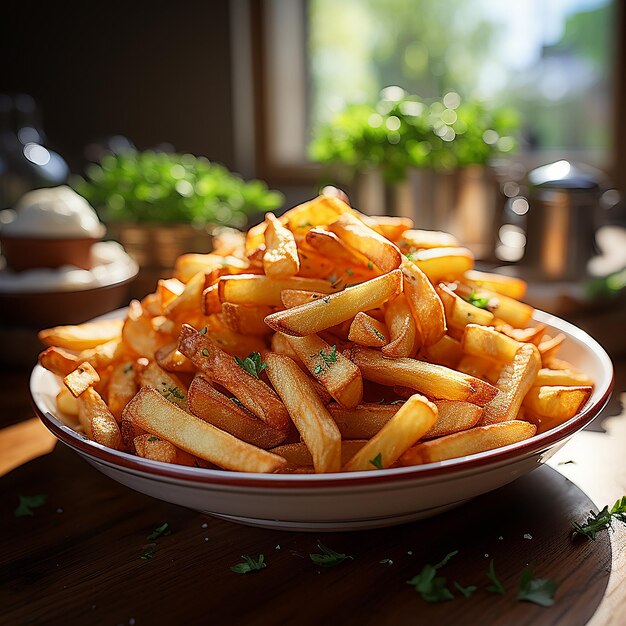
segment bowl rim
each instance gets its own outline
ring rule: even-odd
[[[580,328],[551,314],[536,310],[533,316],[534,321],[547,324],[567,333],[582,343],[599,358],[602,368],[607,375],[597,388],[600,395],[596,400],[588,402],[580,413],[557,427],[525,440],[506,446],[454,459],[408,467],[352,472],[340,472],[324,474],[269,474],[198,468],[153,461],[108,448],[89,439],[66,425],[54,415],[38,405],[36,397],[41,378],[48,371],[36,364],[31,374],[29,387],[33,409],[46,427],[63,443],[98,462],[102,462],[123,471],[153,475],[157,479],[171,479],[224,487],[301,489],[375,485],[393,482],[442,477],[461,472],[481,470],[490,465],[495,465],[539,453],[570,437],[590,423],[609,402],[614,382],[614,374],[611,359],[598,342]],[[106,316],[120,315],[126,309],[120,309]]]

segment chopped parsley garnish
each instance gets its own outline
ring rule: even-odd
[[[352,276],[354,273],[354,271],[352,269],[348,268],[347,270],[346,268],[346,273],[348,276]]]
[[[384,335],[379,331],[375,328],[372,327],[372,330],[374,334],[379,340],[384,342],[386,340]]]
[[[328,353],[327,353],[322,349],[319,354],[327,365],[331,363],[335,363],[337,360],[337,349],[336,345],[333,345]]]
[[[323,373],[324,369],[322,365],[321,364],[317,364],[319,365],[316,365],[313,371],[313,372],[315,376],[319,376]]]
[[[168,399],[172,396],[178,399],[185,399],[185,394],[176,386],[174,387],[168,387],[164,388],[161,392],[164,397]]]
[[[266,367],[266,363],[262,362],[261,356],[259,352],[252,352],[243,360],[236,356],[234,358],[235,362],[248,373],[258,379],[260,374]]]
[[[145,545],[140,556],[141,560],[147,560],[152,559],[157,550],[157,544],[155,543]]]
[[[336,281],[337,283],[338,278],[334,275],[333,275],[329,277],[328,276],[326,280],[330,283],[331,283],[331,287]]]
[[[532,571],[526,568],[522,574],[519,591],[517,597],[518,600],[530,602],[537,604],[544,607],[548,607],[554,605],[554,594],[558,586],[556,582],[550,579],[533,578]]]
[[[431,603],[454,599],[454,596],[446,586],[447,582],[446,577],[436,577],[437,570],[444,566],[450,559],[458,553],[457,549],[444,557],[441,562],[433,566],[428,564],[423,567],[420,573],[407,582],[407,584],[414,586],[416,591],[420,594],[423,600]]]
[[[240,400],[235,397],[231,397],[230,400],[234,403],[241,408],[245,408],[245,406]]]
[[[395,405],[404,403],[405,401],[401,399],[398,399],[391,402],[390,401],[390,405]]]
[[[205,348],[206,349],[202,349],[201,354],[206,357],[210,356],[209,355],[209,351]]]
[[[19,495],[19,504],[14,513],[15,517],[34,516],[33,510],[42,506],[46,503],[48,497],[47,494],[38,494],[30,496]]]
[[[317,545],[322,554],[312,553],[309,554],[310,559],[317,565],[328,567],[335,566],[347,560],[353,560],[353,557],[342,553],[339,553],[326,546],[318,540]]]
[[[156,441],[160,441],[161,440],[157,437],[155,436],[151,436],[146,440],[150,442]]]
[[[371,261],[369,261],[367,266],[369,270],[372,270],[373,268],[373,262]]]
[[[614,519],[626,524],[626,495],[617,500],[609,511],[608,505],[597,513],[590,511],[589,516],[583,524],[572,522],[576,534],[589,538],[595,541],[597,533],[603,530],[610,528]]]
[[[162,536],[171,535],[171,529],[169,528],[169,524],[166,522],[160,526],[153,530],[147,537],[148,540],[153,540],[157,539]]]
[[[299,228],[303,228],[312,227],[312,224],[309,222],[301,222],[303,223],[299,224]]]
[[[378,469],[383,469],[382,458],[382,453],[379,452],[374,458],[369,461],[370,465],[371,464]]]
[[[206,326],[204,326],[200,331],[201,334],[206,335],[208,330],[208,327]]]
[[[130,363],[126,365],[123,370],[124,374],[128,374],[133,371],[133,367],[132,363]]]
[[[330,295],[329,296],[325,296],[324,298],[321,299],[326,303],[328,303],[330,300]]]
[[[236,573],[241,574],[245,574],[260,570],[266,567],[263,554],[259,554],[256,560],[254,558],[247,555],[243,555],[241,557],[244,561],[235,565],[230,567],[230,570]]]
[[[472,305],[482,309],[488,310],[489,306],[489,298],[485,297],[477,296],[475,291],[472,291],[469,296],[467,300]]]
[[[414,253],[409,253],[404,256],[409,260],[413,261],[414,259]]]
[[[477,587],[473,585],[467,587],[463,587],[461,584],[454,580],[453,586],[466,598],[470,598],[477,589]]]
[[[505,590],[503,586],[497,577],[494,566],[494,561],[495,560],[491,559],[487,576],[492,583],[486,587],[487,591],[498,594],[503,595],[505,594]]]

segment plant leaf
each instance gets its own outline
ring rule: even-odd
[[[517,597],[518,600],[534,603],[544,607],[548,607],[554,605],[554,593],[559,585],[553,580],[549,579],[533,578],[532,572],[527,567],[522,574],[520,584],[520,588]]]

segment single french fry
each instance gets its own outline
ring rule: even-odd
[[[87,362],[83,362],[74,370],[64,377],[63,382],[75,398],[79,397],[83,393],[90,387],[100,381],[100,377],[97,371]]]
[[[570,369],[563,369],[559,370],[555,369],[542,368],[537,375],[532,386],[593,386],[593,380],[587,375],[578,371]]]
[[[141,299],[140,303],[143,311],[145,315],[149,317],[153,317],[160,316],[163,312],[162,310],[161,301],[158,293],[148,293],[145,297]]]
[[[530,438],[536,433],[536,426],[524,421],[514,420],[505,422],[476,427],[460,432],[422,442],[406,451],[399,459],[399,465],[406,466],[437,462],[462,457],[505,446]]]
[[[181,295],[185,287],[185,283],[176,278],[170,278],[168,279],[160,279],[157,284],[157,293],[160,300],[162,310],[175,298]]]
[[[384,357],[379,351],[354,345],[350,351],[350,358],[359,368],[364,378],[385,385],[402,385],[433,398],[465,401],[482,406],[494,398],[498,392],[497,388],[481,380],[442,366],[408,358],[401,358],[391,359]]]
[[[203,270],[196,273],[185,285],[181,293],[170,300],[163,308],[163,313],[167,316],[173,318],[182,317],[189,312],[197,309],[201,305],[203,291],[207,286],[207,273]]]
[[[376,230],[384,237],[395,243],[399,241],[407,230],[413,228],[413,220],[405,217],[387,216],[367,216],[369,219],[365,222],[371,227]]]
[[[268,352],[263,355],[267,364],[267,371],[269,379],[287,407],[292,420],[311,453],[316,473],[339,471],[341,463],[341,435],[334,421],[321,401],[306,375],[289,357]]]
[[[218,254],[202,254],[190,253],[179,256],[176,261],[174,271],[174,277],[184,283],[188,282],[200,272],[208,273],[218,269],[224,269],[231,274],[240,273],[247,270],[248,266],[248,262],[234,256],[222,256]]]
[[[568,420],[578,413],[587,401],[592,391],[592,386],[538,386],[530,388],[523,401],[523,405],[532,413],[541,416],[552,418],[554,426]]]
[[[422,249],[443,248],[452,248],[460,246],[457,239],[454,236],[446,232],[415,229],[409,229],[404,232],[400,243],[401,247],[407,248],[411,251]]]
[[[188,319],[188,323],[196,329],[202,331],[206,328],[206,334],[213,341],[223,350],[230,355],[239,357],[246,356],[252,352],[265,350],[266,345],[263,337],[255,335],[245,335],[235,332],[224,323],[222,315],[211,315],[206,317],[194,324]]]
[[[467,354],[478,357],[492,359],[503,362],[509,362],[513,360],[516,354],[523,344],[490,327],[483,326],[475,324],[468,324],[465,328],[462,338],[461,343],[462,350]]]
[[[263,336],[272,332],[272,329],[266,325],[264,319],[277,309],[267,306],[248,306],[224,302],[222,305],[222,318],[225,324],[235,332],[245,335]]]
[[[302,337],[286,337],[301,361],[315,379],[320,382],[332,397],[343,406],[348,407],[356,406],[362,399],[363,391],[363,383],[360,369],[341,353],[336,344],[332,346],[317,335],[313,334]]]
[[[387,345],[390,340],[390,334],[386,324],[378,320],[363,312],[358,312],[350,324],[348,335],[349,340],[359,345],[371,347],[381,347]]]
[[[385,306],[385,322],[390,334],[390,342],[383,346],[381,352],[388,357],[410,357],[415,356],[419,343],[418,329],[407,300],[402,292],[389,301]]]
[[[64,377],[77,368],[80,361],[77,355],[64,349],[52,346],[40,353],[38,357],[38,361],[41,366],[58,376]]]
[[[534,308],[508,296],[494,292],[470,283],[470,285],[459,284],[457,287],[457,293],[464,297],[474,296],[476,298],[486,299],[488,303],[488,309],[499,319],[511,325],[516,328],[524,328],[531,322],[534,311]]]
[[[133,443],[136,454],[141,457],[151,460],[167,463],[177,463],[177,449],[173,444],[156,436],[149,433],[145,433],[134,438]]]
[[[438,437],[473,428],[479,421],[483,412],[483,408],[468,402],[444,400],[435,400],[434,403],[438,411],[438,416],[435,423],[428,432],[424,435],[424,439],[428,439]]]
[[[266,247],[263,258],[263,263],[265,274],[270,277],[275,278],[282,278],[296,275],[300,268],[300,263],[295,240],[292,232],[283,226],[275,216],[271,213],[266,213],[265,220],[266,227],[264,233]]]
[[[221,385],[236,396],[245,407],[272,428],[279,430],[287,430],[291,422],[287,409],[275,392],[263,381],[255,377],[239,366],[233,358],[216,345],[206,336],[187,325],[184,324],[179,341],[179,350],[192,361],[197,368],[206,375],[208,379]]]
[[[79,362],[89,362],[96,370],[101,371],[116,360],[124,356],[124,344],[121,338],[117,338],[92,348],[87,349],[80,352],[77,357]]]
[[[349,213],[344,213],[328,226],[329,230],[335,234],[347,245],[366,257],[383,272],[389,272],[398,268],[401,264],[402,256],[397,246],[387,239],[366,225],[360,220]]]
[[[162,315],[159,315],[151,319],[153,330],[160,335],[169,336],[170,339],[178,335],[180,331],[181,323],[175,321]]]
[[[403,290],[406,296],[411,312],[419,330],[422,344],[427,347],[435,344],[445,335],[447,328],[443,304],[434,287],[424,272],[414,263],[408,260],[402,265],[403,283]]]
[[[195,373],[196,369],[192,362],[186,357],[178,351],[178,339],[165,345],[155,352],[155,360],[161,368],[168,372],[181,373]]]
[[[440,247],[428,249],[418,250],[410,254],[409,259],[419,267],[434,284],[444,280],[454,280],[462,276],[465,272],[473,267],[474,262],[474,258],[472,254],[468,249],[460,247]]]
[[[47,345],[66,349],[79,351],[97,346],[106,342],[120,337],[123,321],[116,319],[110,320],[103,320],[71,326],[59,326],[52,328],[42,330],[38,332],[38,338]]]
[[[531,388],[535,378],[541,367],[541,359],[537,348],[532,344],[522,344],[516,353],[512,361],[504,366],[497,381],[496,386],[499,390],[497,396],[485,405],[480,424],[485,425],[512,420],[514,420],[527,393]]]
[[[435,344],[428,346],[424,346],[421,348],[424,358],[430,362],[446,366],[455,370],[463,354],[460,341],[451,337],[446,334]]]
[[[242,257],[245,252],[245,233],[233,228],[225,226],[221,226],[214,229],[212,234],[213,238],[212,244],[214,253],[220,255],[227,256],[232,255],[238,258]]]
[[[291,277],[275,279],[264,276],[249,274],[221,277],[218,283],[218,290],[220,301],[240,304],[274,306],[281,306],[281,292],[285,289],[293,289],[322,292],[326,294],[333,293],[335,290],[329,281],[315,278]]]
[[[365,255],[345,244],[335,233],[319,228],[313,228],[306,233],[305,240],[308,245],[322,255],[352,267],[367,267],[369,260]]]
[[[88,387],[78,398],[79,412],[79,421],[88,437],[100,444],[118,450],[122,448],[122,443],[121,434],[117,423],[101,396],[92,388],[92,387]]]
[[[536,345],[539,343],[545,332],[546,326],[545,324],[539,324],[533,327],[521,328],[515,328],[509,324],[496,318],[494,321],[494,329],[521,343],[533,343]]]
[[[275,447],[284,442],[287,436],[287,430],[274,430],[239,404],[235,397],[230,398],[215,389],[205,376],[199,375],[194,378],[189,388],[188,397],[188,406],[191,413],[216,427],[221,429],[246,442],[264,449]]]
[[[56,403],[58,410],[70,416],[77,417],[79,408],[77,400],[67,387],[61,387],[56,397]]]
[[[344,466],[344,471],[362,471],[387,468],[394,464],[402,454],[424,436],[437,420],[437,409],[435,405],[423,396],[416,394],[408,399],[378,433],[367,442]]]
[[[271,449],[271,452],[284,458],[288,464],[285,469],[292,470],[296,468],[309,467],[313,470],[313,458],[306,444],[302,442],[286,444]],[[365,439],[359,440],[343,440],[341,443],[341,463],[344,464],[360,449],[367,443]]]
[[[127,316],[122,329],[122,335],[123,341],[129,350],[138,356],[153,359],[155,353],[167,340],[156,333],[152,325],[151,318],[145,315],[139,302],[134,300],[129,303]]]
[[[121,421],[122,412],[127,403],[133,398],[137,391],[137,384],[135,378],[135,365],[133,361],[123,361],[113,367],[110,378],[108,387],[107,404],[111,412],[117,421]]]
[[[466,325],[471,324],[475,324],[488,326],[492,324],[494,316],[490,311],[477,307],[464,300],[448,286],[443,283],[439,283],[435,288],[443,304],[448,325],[463,330]]]
[[[521,300],[525,297],[527,289],[527,283],[519,278],[498,274],[479,271],[471,269],[465,272],[465,278],[475,284],[485,289],[507,296],[516,300]]]
[[[151,434],[166,440],[183,450],[225,469],[247,472],[274,472],[287,464],[283,458],[244,442],[188,413],[166,400],[155,388],[143,387],[128,405],[125,413],[131,417],[133,424]]]
[[[201,309],[203,314],[208,316],[209,315],[221,312],[222,308],[222,303],[220,299],[218,291],[219,287],[217,283],[204,289],[201,298]]]
[[[286,289],[281,292],[281,301],[284,308],[290,308],[318,300],[326,296],[326,293],[292,289]]]
[[[265,318],[266,323],[275,330],[291,335],[300,336],[316,333],[353,318],[358,312],[378,307],[401,290],[401,272],[397,270],[334,294],[327,296],[319,300],[274,313]]]
[[[502,368],[502,364],[490,359],[472,355],[465,354],[458,362],[455,369],[466,374],[485,380],[495,385],[500,375]]]
[[[147,386],[154,388],[169,401],[186,410],[187,406],[187,390],[180,378],[173,373],[167,372],[154,361],[146,362],[146,359],[139,359],[136,363],[135,367],[136,377],[138,385],[142,387]]]
[[[548,365],[550,361],[558,351],[565,339],[565,334],[560,333],[553,338],[544,339],[539,343],[538,348],[544,365]]]

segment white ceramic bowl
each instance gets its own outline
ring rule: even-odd
[[[565,334],[567,338],[559,355],[590,375],[597,382],[589,401],[579,414],[557,428],[527,440],[498,449],[451,460],[412,467],[362,472],[312,475],[242,473],[181,466],[152,461],[106,448],[74,431],[56,408],[55,397],[62,383],[51,373],[38,366],[32,372],[30,387],[35,409],[46,426],[59,440],[73,449],[98,470],[126,486],[159,499],[240,523],[277,529],[320,531],[362,529],[394,525],[435,515],[456,506],[476,496],[500,487],[537,468],[594,418],[608,402],[613,384],[613,368],[609,357],[599,344],[583,331],[557,317],[537,311],[534,320],[547,324],[549,328]]]

